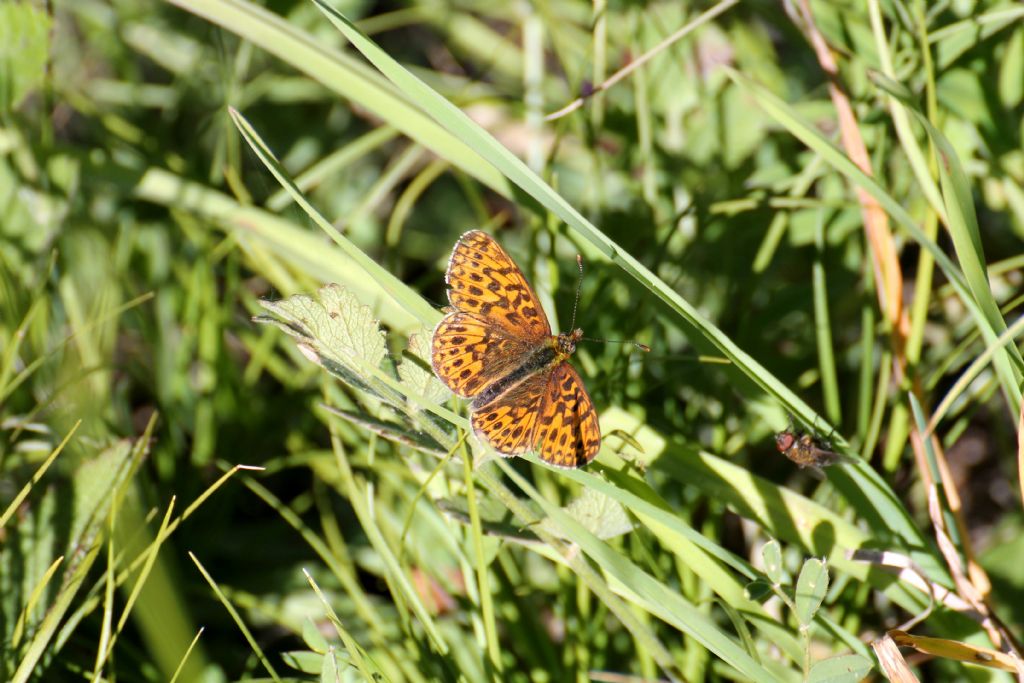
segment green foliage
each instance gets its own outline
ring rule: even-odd
[[[805,20],[771,3],[456,3],[272,2],[269,9],[236,0],[178,0],[165,4],[89,1],[0,4],[0,495],[0,680],[600,680],[604,678],[845,682],[880,675],[868,640],[917,614],[921,633],[993,646],[954,574],[992,579],[987,601],[1011,632],[1023,628],[1017,430],[1024,365],[1019,345],[1024,226],[1024,9],[1012,3],[809,3],[873,168],[870,175],[853,161]],[[583,343],[574,359],[602,416],[603,452],[586,470],[550,470],[533,457],[496,459],[468,431],[465,407],[430,372],[430,332],[445,302],[444,265],[457,236],[472,227],[495,233],[529,276],[553,321],[569,324],[580,252],[586,265],[577,319],[591,338],[638,339],[654,350]],[[791,419],[849,458],[816,480],[777,453],[771,436]],[[890,218],[892,240],[865,228],[862,203],[871,197]],[[923,679],[967,678],[963,664],[936,660],[919,668]],[[851,557],[855,548],[898,556],[902,574]],[[891,267],[899,268],[904,319],[889,318]],[[987,668],[972,667],[971,680],[1010,680]],[[584,98],[568,115],[544,121],[583,92]],[[601,82],[625,65],[637,67],[605,87]],[[880,263],[880,245],[899,258]]]
[[[26,2],[8,2],[0,6],[0,112],[9,112],[20,105],[28,95],[37,91],[43,86],[51,26],[51,20],[45,12]]]
[[[870,673],[872,665],[870,660],[860,655],[841,655],[820,661],[813,666],[809,673],[807,680],[811,683],[851,683],[861,681]]]
[[[801,570],[797,581],[795,595],[795,613],[801,628],[809,628],[824,599],[828,586],[828,573],[825,564],[817,559],[813,558],[806,561]]]

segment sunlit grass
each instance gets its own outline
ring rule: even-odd
[[[898,671],[897,644],[938,656],[915,670],[924,679],[963,679],[973,655],[972,680],[1003,680],[1024,620],[1018,473],[1021,461],[1020,243],[1024,234],[1023,11],[993,2],[969,9],[918,2],[775,6],[738,3],[619,5],[601,2],[413,4],[394,10],[317,1],[268,10],[236,0],[111,5],[90,0],[46,12],[26,3],[2,6],[0,26],[20,28],[24,51],[0,55],[0,190],[6,209],[0,228],[0,617],[5,633],[0,678],[176,680],[718,680],[853,681]],[[634,355],[618,345],[583,345],[574,359],[602,415],[603,453],[584,471],[549,470],[534,457],[494,459],[466,432],[465,408],[430,376],[425,342],[444,305],[444,263],[458,234],[486,228],[517,258],[560,327],[569,323],[579,252],[587,264],[578,319],[590,337],[640,340],[653,351]],[[771,435],[792,421],[854,459],[817,479],[776,453]],[[839,88],[828,90],[825,72],[834,60]]]

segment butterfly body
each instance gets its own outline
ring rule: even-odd
[[[594,459],[600,447],[600,431],[594,407],[575,369],[567,362],[583,334],[579,328],[567,334],[554,335],[534,292],[508,254],[486,233],[472,230],[461,237],[454,248],[447,272],[448,294],[453,310],[436,326],[432,341],[432,365],[436,375],[458,396],[473,399],[470,407],[474,432],[501,454],[508,456],[536,450],[544,461],[559,467],[578,467]]]
[[[475,397],[471,406],[475,409],[485,406],[501,394],[511,389],[532,375],[550,372],[559,364],[567,360],[574,353],[576,342],[582,335],[582,330],[578,329],[571,334],[561,334],[549,337],[546,344],[538,348],[525,359],[522,364],[490,384]]]

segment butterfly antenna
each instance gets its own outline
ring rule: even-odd
[[[580,337],[581,341],[587,341],[603,343],[610,343],[631,344],[637,349],[644,352],[650,352],[651,348],[647,345],[633,340],[612,340],[584,337]]]
[[[570,330],[575,330],[575,322],[578,305],[580,298],[583,279],[583,260],[581,255],[577,253],[577,263],[580,274],[575,299]],[[631,344],[641,351],[648,352],[651,350],[649,346],[632,340],[610,340],[582,337],[581,340],[608,343],[616,343]]]
[[[580,298],[584,272],[582,256],[577,253],[577,263],[579,271],[579,277],[578,281],[570,327],[569,326],[570,331],[575,329],[575,321]]]

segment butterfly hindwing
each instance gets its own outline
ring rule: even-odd
[[[573,468],[582,466],[594,459],[600,449],[601,435],[597,415],[592,402],[576,370],[568,362],[563,362],[555,367],[548,378],[540,407],[540,412],[534,438],[541,460],[558,467]]]
[[[471,421],[475,432],[494,449],[505,456],[516,455],[533,449],[535,444],[534,436],[539,414],[540,404],[546,389],[550,372],[537,372],[486,404],[474,408]]]
[[[457,312],[448,315],[439,323],[432,337],[432,366],[437,376],[455,393],[461,397],[473,397],[488,385],[522,363],[532,348],[529,342],[505,336],[504,331],[497,328],[489,321],[471,313]]]

